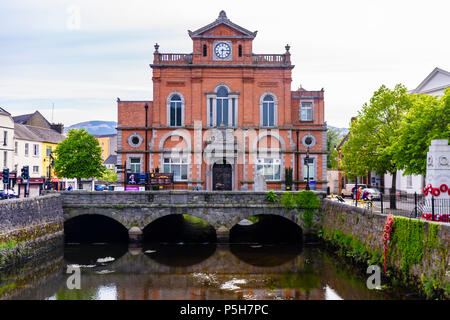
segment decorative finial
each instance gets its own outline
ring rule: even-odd
[[[288,43],[285,47],[286,51],[286,53],[289,53],[290,47]]]
[[[218,20],[219,19],[227,19],[227,16],[225,11],[223,9],[222,11],[220,11]]]
[[[154,46],[155,50],[154,54],[155,53],[159,53],[158,50],[159,46],[157,42]]]

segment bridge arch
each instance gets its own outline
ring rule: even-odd
[[[142,229],[143,233],[143,239],[145,243],[154,242],[177,243],[213,243],[217,242],[216,230],[213,225],[201,216],[183,213],[184,214],[174,213],[161,216],[149,223]]]
[[[64,227],[65,243],[127,243],[129,235],[128,230],[122,223],[109,216],[98,214],[80,214],[64,220]]]
[[[241,221],[230,229],[230,233],[229,235],[231,243],[274,243],[297,244],[301,244],[303,241],[303,231],[301,226],[296,222],[281,215],[271,214],[258,214]]]

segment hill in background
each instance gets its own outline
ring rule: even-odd
[[[341,140],[349,131],[349,129],[347,128],[339,128],[328,125],[327,128],[330,130],[334,130],[338,132],[338,135]]]
[[[117,122],[113,121],[85,121],[87,122],[83,122],[72,125],[66,128],[65,127],[65,132],[67,132],[71,129],[86,129],[89,133],[93,135],[97,135],[116,134],[117,132],[116,128],[117,126]]]

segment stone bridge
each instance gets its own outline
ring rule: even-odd
[[[264,200],[268,192],[238,191],[154,191],[137,192],[127,191],[123,192],[117,191],[88,192],[80,190],[61,192],[61,197],[65,221],[77,216],[93,214],[106,216],[115,220],[129,230],[130,240],[140,237],[144,228],[149,224],[159,218],[174,214],[188,214],[203,219],[216,229],[218,239],[228,238],[229,230],[240,221],[256,215],[275,215],[283,217],[302,227],[302,222],[296,210],[287,210],[279,203],[275,203]],[[326,193],[318,191],[319,196],[323,198]],[[283,192],[275,192],[280,199]]]

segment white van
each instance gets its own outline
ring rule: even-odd
[[[343,190],[342,188],[341,196],[343,197],[347,196],[352,198],[353,200],[353,189],[355,188],[355,184],[353,183],[351,184],[346,184],[345,188]],[[358,184],[358,188],[361,187],[362,187],[363,189],[368,187],[367,186],[366,184]]]

